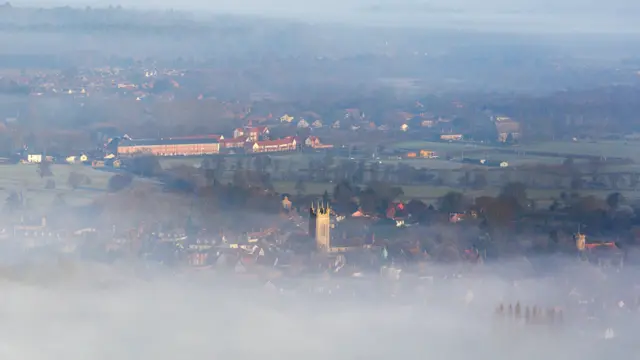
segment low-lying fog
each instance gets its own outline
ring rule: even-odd
[[[564,276],[575,277],[572,284],[558,278],[524,280],[515,285],[487,269],[480,275],[451,279],[418,279],[396,282],[385,281],[375,274],[361,279],[301,279],[299,288],[323,289],[324,293],[312,295],[305,290],[291,291],[292,285],[276,280],[266,287],[263,280],[235,280],[233,275],[217,275],[213,272],[179,272],[157,269],[135,269],[129,266],[109,266],[74,263],[70,266],[23,269],[9,276],[3,271],[0,326],[0,359],[44,359],[254,359],[469,359],[582,359],[629,358],[638,345],[624,343],[624,334],[636,333],[638,312],[615,310],[604,318],[587,323],[565,307],[564,325],[559,327],[523,326],[495,316],[495,309],[501,301],[549,307],[567,299],[573,285],[587,292],[610,290],[601,300],[614,302],[617,289],[631,307],[632,287],[608,280],[598,271],[582,269]],[[614,328],[619,337],[611,341],[601,339],[607,326]],[[389,296],[395,285],[398,296]],[[351,289],[358,289],[359,296],[354,297]]]

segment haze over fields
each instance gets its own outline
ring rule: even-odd
[[[581,1],[575,0],[553,1],[515,0],[511,1],[503,0],[482,1],[460,0],[447,1],[441,0],[403,0],[399,1],[383,0],[373,1],[353,0],[343,1],[331,0],[319,2],[284,0],[267,1],[261,0],[214,1],[186,0],[178,3],[164,0],[148,0],[123,3],[115,1],[103,0],[43,1],[26,1],[24,5],[51,6],[103,6],[119,4],[126,7],[150,10],[172,9],[269,16],[293,17],[299,20],[318,21],[333,21],[365,24],[415,26],[431,28],[468,29],[508,32],[569,32],[638,33],[640,29],[637,19],[640,15],[640,4],[635,0],[619,0],[607,1],[593,0]]]
[[[324,294],[310,295],[302,291],[279,294],[279,287],[255,287],[260,281],[244,281],[253,284],[250,290],[237,281],[210,273],[171,274],[167,271],[134,269],[126,266],[76,265],[54,270],[42,264],[37,268],[23,272],[21,281],[2,281],[2,334],[0,342],[0,355],[4,359],[34,360],[39,359],[173,359],[185,356],[192,358],[247,359],[258,357],[285,359],[387,359],[393,357],[408,359],[438,358],[443,359],[514,359],[525,359],[560,358],[569,360],[586,359],[602,359],[604,354],[613,354],[611,348],[596,339],[607,325],[615,327],[619,335],[629,329],[621,315],[589,328],[577,323],[567,314],[565,327],[550,331],[546,327],[525,329],[497,322],[492,312],[500,301],[549,306],[567,295],[565,287],[546,279],[524,280],[515,288],[504,278],[494,276],[496,267],[471,279],[423,281],[409,297],[388,298],[388,291],[376,292],[390,285],[383,280],[349,279],[316,282],[315,289],[324,289]],[[599,274],[588,273],[588,280],[575,274],[563,273],[585,294],[606,289]],[[350,296],[349,287],[364,289],[367,283],[376,283],[377,290],[356,298]],[[519,273],[521,266],[504,265],[500,273]],[[616,343],[616,351],[631,352],[627,345]],[[581,325],[586,337],[579,339],[577,330]],[[311,280],[300,280],[301,288],[311,285]],[[470,303],[468,293],[471,289],[474,295]],[[333,287],[334,297],[326,294]],[[443,274],[454,269],[441,268]]]

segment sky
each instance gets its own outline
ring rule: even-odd
[[[211,12],[276,16],[281,16],[314,21],[334,21],[369,24],[403,25],[490,30],[550,32],[640,32],[640,2],[633,0],[492,0],[485,1],[467,0],[338,0],[309,1],[287,0],[236,0],[232,1],[214,0],[186,0],[178,2],[166,0],[138,0],[119,3],[123,6],[157,10],[170,8]],[[71,5],[84,6],[103,6],[111,4],[117,4],[117,0],[27,0],[24,4],[37,4],[41,6]]]

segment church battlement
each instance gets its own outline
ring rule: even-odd
[[[309,236],[313,237],[316,243],[316,250],[320,252],[327,252],[331,250],[330,218],[331,210],[329,204],[320,203],[312,204],[309,211]]]
[[[322,203],[317,203],[316,205],[312,204],[310,208],[310,214],[313,214],[317,216],[320,215],[330,215],[331,211],[330,205]]]

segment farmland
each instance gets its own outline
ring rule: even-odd
[[[1,165],[0,170],[0,196],[5,200],[12,191],[22,192],[27,204],[37,208],[50,206],[58,195],[63,196],[65,202],[71,205],[81,205],[89,203],[98,195],[106,191],[109,177],[114,175],[108,172],[96,170],[90,167],[78,165],[52,165],[53,176],[42,178],[37,174],[37,165],[17,164],[15,165]],[[67,182],[70,173],[75,171],[90,178],[90,183],[83,185],[75,190],[70,187]],[[47,180],[55,181],[55,189],[45,189]]]

